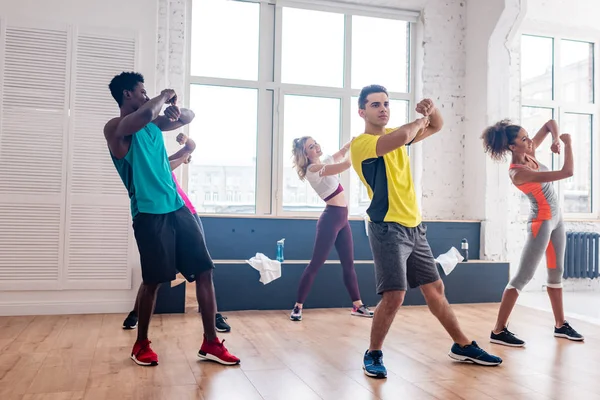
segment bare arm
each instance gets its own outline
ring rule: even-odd
[[[191,155],[188,152],[181,157],[174,159],[169,158],[169,160],[171,171],[175,170],[177,168],[182,164],[187,163]]]
[[[574,162],[570,134],[564,134],[559,137],[564,142],[565,156],[565,160],[562,169],[557,171],[545,171],[539,172],[526,169],[512,170],[511,175],[512,181],[517,185],[532,182],[540,183],[547,182],[551,182],[567,178],[573,176],[574,170]]]
[[[170,89],[164,89],[160,95],[148,101],[137,110],[134,112],[118,120],[118,123],[110,123],[105,126],[104,133],[107,141],[111,142],[115,140],[119,140],[124,137],[132,135],[140,130],[149,123],[156,119],[163,105],[176,96],[174,91]]]
[[[428,118],[424,117],[402,126],[388,134],[383,135],[378,138],[376,148],[376,155],[380,157],[409,143],[416,137],[418,133],[426,128],[428,123]]]
[[[195,116],[194,112],[191,110],[183,108],[179,109],[176,105],[172,105],[166,109],[164,114],[157,117],[153,122],[163,131],[169,131],[174,130],[191,123]]]
[[[309,167],[310,172],[320,172],[320,175],[323,176],[337,175],[345,171],[351,167],[351,163],[350,159],[346,159],[343,161],[338,163],[332,164],[327,164],[320,166],[313,166],[316,167],[321,167],[319,168],[313,168]]]
[[[438,109],[436,107],[429,116],[429,125],[423,130],[418,134],[416,136],[410,143],[411,144],[417,143],[427,138],[440,131],[443,125],[443,119]]]
[[[344,145],[339,151],[333,154],[334,163],[335,162],[340,162],[347,154],[350,147],[352,141],[350,141]]]
[[[184,147],[175,153],[169,156],[169,161],[174,160],[182,157],[191,155],[195,151],[196,145],[194,141],[186,135],[184,133],[180,133],[176,139],[180,145],[184,145]]]
[[[543,142],[547,136],[548,132],[552,134],[553,142],[554,143],[558,142],[559,138],[559,132],[558,125],[555,120],[549,120],[541,127],[532,139],[534,147],[535,148],[539,147]]]

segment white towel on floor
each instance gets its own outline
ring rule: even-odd
[[[445,253],[440,255],[434,260],[441,265],[443,270],[446,275],[450,274],[459,262],[462,262],[464,258],[456,248],[452,247],[450,250]]]
[[[260,273],[260,277],[259,281],[265,285],[278,278],[281,276],[281,264],[279,261],[270,259],[261,253],[256,253],[256,255],[250,259],[245,261],[249,264]]]

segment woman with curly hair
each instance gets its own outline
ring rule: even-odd
[[[361,301],[356,273],[354,267],[353,243],[351,230],[348,220],[348,207],[338,175],[351,167],[351,162],[346,156],[349,148],[350,142],[332,156],[325,157],[321,160],[323,154],[319,145],[312,137],[307,136],[294,139],[292,152],[295,170],[302,181],[307,180],[318,195],[325,202],[326,206],[317,223],[317,228],[313,254],[310,262],[304,271],[298,288],[297,301],[290,316],[291,321],[302,321],[302,308],[318,271],[325,262],[334,244],[343,269],[344,282],[353,303],[352,315],[368,317],[372,317],[373,313]]]
[[[509,173],[512,183],[529,198],[531,211],[527,223],[527,240],[523,249],[518,270],[507,286],[503,294],[496,324],[490,336],[490,342],[515,347],[523,347],[525,342],[507,329],[508,319],[522,289],[533,277],[538,265],[545,253],[547,266],[547,289],[555,319],[554,336],[582,342],[583,337],[565,321],[562,297],[562,280],[566,242],[566,238],[562,215],[552,182],[572,177],[574,166],[570,134],[559,135],[558,124],[553,120],[546,122],[533,138],[529,138],[527,131],[520,126],[513,124],[506,119],[487,128],[482,135],[484,149],[494,160],[503,161],[508,153],[511,158]],[[565,157],[562,169],[555,171],[550,171],[535,158],[536,149],[544,140],[548,133],[552,134],[553,141],[551,147],[552,152],[560,153],[560,140],[564,143]]]

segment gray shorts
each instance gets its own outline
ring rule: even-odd
[[[368,228],[370,245],[373,254],[375,269],[375,276],[377,284],[377,292],[380,296],[383,292],[396,290],[407,291],[407,284],[413,288],[440,280],[438,269],[426,236],[426,228],[422,223],[412,229],[393,222],[369,222]]]

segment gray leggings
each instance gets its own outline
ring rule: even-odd
[[[564,267],[564,260],[566,244],[566,236],[562,216],[558,215],[549,220],[541,221],[529,221],[527,225],[528,237],[521,256],[519,267],[516,274],[511,280],[506,288],[513,288],[520,292],[533,277],[538,265],[545,253],[546,257],[548,278],[547,282],[547,286],[551,288],[562,288],[562,278]]]

